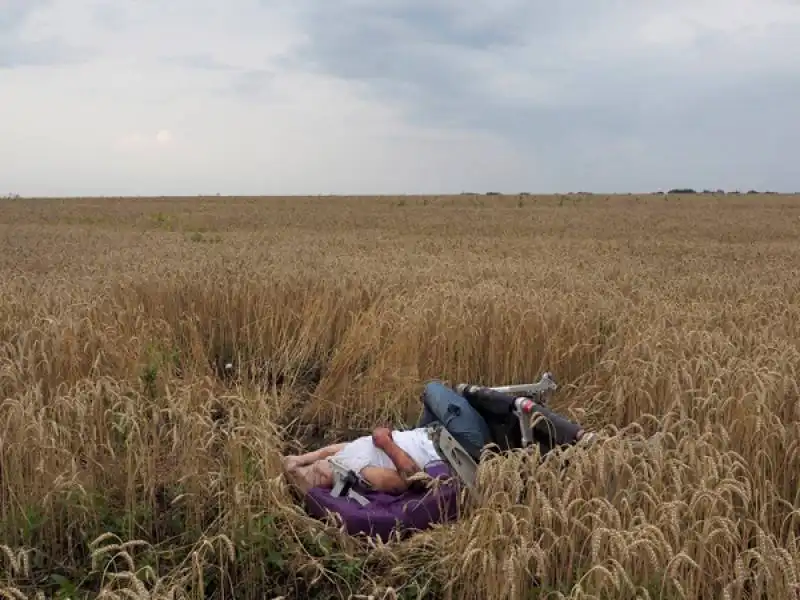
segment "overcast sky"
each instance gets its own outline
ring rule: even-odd
[[[26,195],[379,193],[647,191],[679,187],[800,191],[800,1],[791,0],[269,0],[0,0],[0,192]]]

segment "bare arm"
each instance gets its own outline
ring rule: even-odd
[[[307,464],[331,457],[344,449],[347,445],[346,441],[345,443],[340,443],[327,446],[313,453],[310,453],[307,459]]]
[[[407,481],[396,471],[392,469],[380,467],[367,467],[361,470],[361,475],[375,490],[393,494],[400,494],[406,491],[409,487]]]
[[[395,443],[391,437],[388,438],[380,441],[378,447],[386,453],[392,461],[400,475],[404,477],[409,477],[422,470],[407,453]]]
[[[396,485],[404,490],[408,488],[408,478],[421,471],[421,467],[401,448],[395,443],[391,436],[391,431],[386,428],[377,428],[373,434],[373,442],[376,447],[384,451],[396,467],[396,472],[389,470],[392,474],[391,479],[394,483],[398,482],[402,482],[402,486]],[[381,477],[390,477],[389,474]]]
[[[342,450],[347,444],[346,442],[327,446],[312,452],[297,456],[293,455],[288,456],[282,459],[282,463],[284,471],[290,471],[298,468],[307,466],[330,457]]]

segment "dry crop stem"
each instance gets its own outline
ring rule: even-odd
[[[800,434],[797,373],[800,368],[800,198],[781,196],[585,196],[543,197],[70,199],[0,202],[0,595],[6,597],[203,598],[662,598],[798,598]],[[279,455],[314,438],[356,434],[384,421],[408,423],[418,415],[420,386],[431,378],[497,384],[535,379],[548,368],[564,383],[554,406],[611,437],[596,447],[537,465],[519,455],[490,460],[481,468],[481,494],[463,521],[387,545],[366,544],[305,516],[293,503],[279,474]],[[232,378],[219,368],[229,361],[236,366]]]

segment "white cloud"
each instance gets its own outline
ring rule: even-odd
[[[137,131],[126,134],[116,139],[113,145],[117,150],[151,150],[155,148],[171,145],[174,139],[172,132],[168,130],[160,130],[154,134],[144,134]]]
[[[134,149],[146,145],[147,140],[141,133],[135,132],[123,136],[117,140],[115,145],[120,149]]]
[[[791,161],[800,131],[800,76],[793,57],[800,53],[800,8],[789,0],[566,0],[562,3],[480,0],[466,5],[452,0],[343,0],[337,3],[232,0],[223,4],[206,0],[5,0],[0,20],[0,83],[3,117],[0,121],[0,179],[5,187],[22,194],[91,193],[346,193],[487,190],[649,190],[676,186],[799,189],[800,179]]]
[[[155,137],[157,143],[161,145],[169,145],[173,141],[173,137],[172,133],[168,130],[160,130]]]

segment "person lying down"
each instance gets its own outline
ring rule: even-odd
[[[425,469],[432,462],[442,460],[428,434],[427,428],[423,427],[407,430],[391,430],[385,427],[378,427],[371,435],[363,436],[349,442],[334,444],[306,454],[286,456],[283,460],[283,470],[287,479],[300,493],[305,494],[313,487],[332,488],[334,481],[330,459],[335,460],[337,464],[356,473],[376,490],[394,494],[401,494],[409,488],[411,478]]]
[[[330,458],[343,467],[356,473],[376,490],[393,494],[401,494],[409,489],[413,477],[424,470],[431,463],[442,460],[429,436],[426,425],[408,430],[391,430],[385,427],[376,428],[370,436],[362,436],[350,442],[335,444],[301,455],[290,455],[283,459],[284,476],[296,490],[305,495],[313,487],[332,488],[334,483]],[[574,438],[575,444],[584,437],[584,429],[578,428]],[[595,434],[588,434],[587,439]]]

